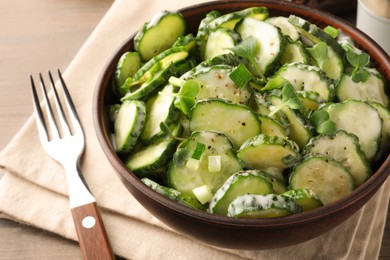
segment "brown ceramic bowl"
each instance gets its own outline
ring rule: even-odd
[[[133,48],[133,37],[130,38],[116,51],[102,71],[97,83],[93,103],[93,115],[97,136],[100,142],[102,149],[123,183],[131,193],[145,208],[164,223],[181,233],[209,244],[221,247],[240,249],[265,249],[282,247],[299,243],[314,238],[335,227],[347,219],[367,202],[383,184],[390,172],[390,156],[373,168],[375,172],[371,178],[351,193],[335,203],[327,205],[311,211],[280,218],[268,219],[238,219],[214,215],[183,206],[157,193],[146,186],[131,172],[126,168],[124,164],[116,154],[110,142],[110,136],[112,128],[109,122],[109,106],[115,102],[112,89],[112,77],[118,60],[123,53]],[[369,54],[374,65],[390,83],[390,58],[380,47],[367,36],[353,26],[338,18],[329,14],[303,6],[282,1],[220,1],[202,4],[182,9],[181,12],[187,21],[189,31],[195,32],[200,21],[207,12],[214,10],[226,13],[254,6],[266,6],[269,10],[270,16],[296,14],[322,27],[328,25],[339,28],[353,38],[357,46]]]

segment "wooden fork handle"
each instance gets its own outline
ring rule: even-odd
[[[115,259],[108,238],[99,210],[98,210],[96,202],[91,203],[76,207],[71,209],[72,214],[75,225],[80,246],[84,259],[103,259],[101,260],[110,259]]]

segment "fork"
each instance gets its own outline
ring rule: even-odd
[[[44,149],[48,155],[61,164],[65,169],[69,195],[70,207],[80,246],[84,259],[115,259],[111,248],[105,228],[94,197],[89,190],[82,176],[79,164],[79,160],[83,153],[85,148],[85,143],[83,130],[68,89],[62,76],[60,70],[57,70],[63,91],[64,100],[65,106],[61,103],[51,72],[48,71],[51,86],[57,115],[57,121],[54,115],[55,111],[50,103],[46,86],[41,73],[39,73],[39,77],[44,104],[41,108],[33,77],[34,76],[30,75],[35,115],[38,128],[39,137]],[[46,123],[43,109],[46,113],[47,123]],[[68,117],[65,113],[64,106],[67,110]]]

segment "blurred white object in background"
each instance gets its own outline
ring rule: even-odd
[[[390,0],[358,0],[357,11],[357,27],[364,32],[374,40],[390,55]]]

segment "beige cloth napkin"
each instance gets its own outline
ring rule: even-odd
[[[210,246],[191,239],[170,229],[151,215],[137,202],[123,186],[109,164],[100,148],[94,132],[91,111],[91,103],[96,80],[103,67],[116,48],[143,24],[159,11],[163,9],[173,10],[203,1],[179,0],[160,1],[146,0],[139,1],[125,0],[116,0],[113,5],[71,63],[64,75],[73,97],[86,133],[86,152],[81,165],[85,178],[102,209],[103,218],[114,250],[116,254],[129,259],[160,259],[169,257],[175,259],[296,259],[374,259],[378,257],[383,233],[390,192],[390,181],[386,183],[365,207],[348,220],[333,230],[317,238],[298,245],[276,250],[250,251],[229,250]],[[34,119],[31,117],[0,155],[0,170],[5,174],[0,183],[0,210],[2,217],[7,218],[43,229],[73,240],[77,239],[69,209],[65,177],[62,167],[46,155],[39,142]]]

